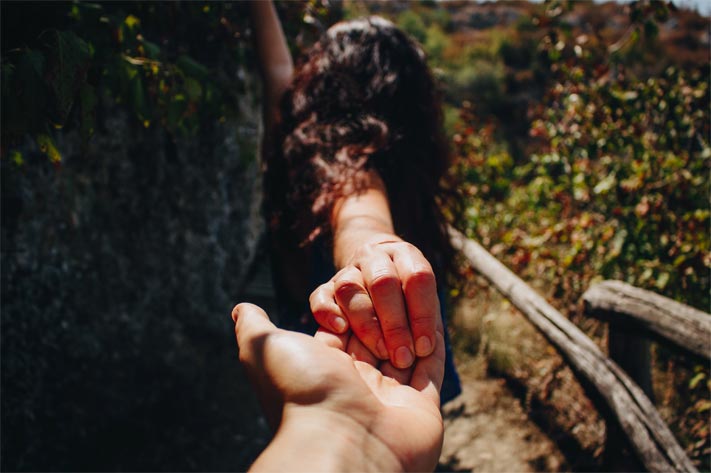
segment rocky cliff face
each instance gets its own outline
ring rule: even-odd
[[[157,128],[144,128],[115,108],[104,114],[103,127],[84,150],[77,133],[67,133],[58,144],[65,159],[58,168],[28,149],[25,166],[3,162],[2,295],[2,470],[202,470],[245,469],[265,442],[267,433],[238,367],[230,311],[238,296],[264,230],[259,210],[261,181],[255,153],[257,113],[248,106],[239,123],[229,122],[208,127],[192,138],[174,138]]]

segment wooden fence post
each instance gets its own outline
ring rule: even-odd
[[[650,364],[651,359],[650,352],[650,342],[648,338],[638,332],[632,330],[628,330],[611,323],[608,329],[608,356],[630,375],[630,376],[642,389],[649,398],[654,402]]]
[[[639,385],[650,400],[654,402],[651,377],[650,354],[650,341],[640,333],[611,322],[608,326],[608,356],[616,363]],[[604,453],[605,466],[608,471],[628,471],[638,469],[630,462],[629,453],[625,454],[626,437],[616,422],[606,422],[606,431]]]
[[[620,281],[612,281],[608,280],[594,285],[587,290],[583,296],[586,315],[608,322],[608,356],[623,369],[642,389],[649,398],[653,400],[651,372],[650,337],[668,345],[672,345],[693,356],[699,356],[708,360],[711,356],[711,315],[652,292],[635,287]],[[627,460],[622,454],[624,434],[617,426],[608,423],[605,448],[605,460],[610,470],[625,470]]]

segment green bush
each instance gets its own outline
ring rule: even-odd
[[[409,9],[407,9],[398,16],[396,22],[397,26],[405,32],[414,38],[421,44],[425,44],[427,37],[427,28],[424,21],[420,15]]]
[[[596,281],[616,278],[708,311],[711,261],[711,213],[709,209],[709,169],[711,162],[708,63],[689,63],[689,54],[674,67],[675,57],[667,56],[650,27],[643,27],[656,12],[654,6],[631,6],[631,38],[613,45],[559,26],[553,17],[546,20],[550,29],[530,48],[521,36],[503,44],[498,51],[507,67],[518,68],[530,58],[536,84],[546,92],[528,101],[529,134],[520,157],[511,150],[515,143],[506,134],[497,114],[480,103],[464,104],[453,137],[458,175],[462,178],[468,202],[469,233],[524,279],[547,289],[547,298],[563,312],[580,322],[580,295]],[[654,374],[668,380],[662,400],[668,422],[695,462],[708,469],[709,433],[704,417],[710,386],[699,381],[708,377],[708,368],[694,367],[660,347],[655,351],[658,364]],[[652,66],[648,57],[657,54]],[[471,81],[475,74],[462,75]]]
[[[503,99],[504,87],[504,70],[500,63],[486,60],[477,60],[454,71],[448,79],[449,93],[460,100],[468,99],[475,102],[483,113],[496,113],[496,109]]]

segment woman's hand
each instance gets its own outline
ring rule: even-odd
[[[441,316],[435,276],[431,266],[420,251],[414,246],[390,236],[375,243],[364,244],[355,251],[351,260],[331,280],[315,289],[310,298],[310,306],[315,318],[321,327],[336,333],[344,333],[350,328],[370,354],[359,345],[345,348],[358,359],[365,361],[374,356],[381,360],[390,360],[396,368],[403,369],[410,367],[415,361],[415,357],[426,357],[434,351],[437,343],[435,328]]]
[[[249,304],[239,304],[232,312],[241,359],[273,425],[279,427],[273,441],[251,468],[255,470],[274,471],[367,471],[432,471],[439,457],[443,434],[442,418],[439,409],[439,391],[443,378],[445,353],[441,320],[435,329],[436,349],[430,356],[416,361],[407,384],[401,384],[369,364],[357,361],[342,351],[348,341],[348,335],[336,335],[320,331],[315,338],[303,334],[277,329],[260,308]]]

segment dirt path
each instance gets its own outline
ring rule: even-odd
[[[438,471],[510,472],[555,471],[569,470],[570,466],[556,444],[531,419],[522,404],[522,400],[511,392],[505,379],[494,374],[508,371],[504,367],[514,368],[520,365],[534,364],[545,357],[544,343],[533,336],[523,320],[513,314],[510,305],[496,294],[478,290],[456,304],[450,323],[454,345],[455,358],[463,387],[463,393],[443,409],[445,428],[445,439]]]
[[[443,450],[437,471],[516,472],[549,471],[560,471],[565,468],[565,459],[557,448],[526,415],[519,401],[507,388],[504,380],[488,377],[486,373],[485,362],[481,355],[459,363],[459,369],[463,385],[463,393],[444,408],[445,436]]]

